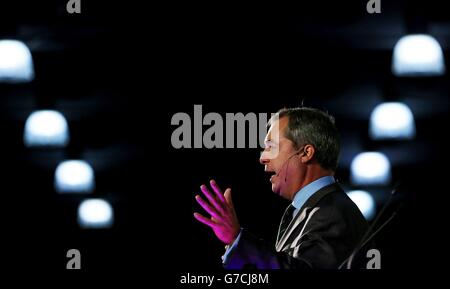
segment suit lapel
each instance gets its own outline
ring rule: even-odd
[[[333,192],[342,190],[337,183],[333,183],[321,189],[312,195],[305,203],[301,208],[299,212],[290,223],[288,227],[284,232],[282,236],[280,236],[280,228],[279,228],[276,245],[276,249],[279,253],[281,251],[289,245],[288,241],[290,238],[292,233],[301,225],[303,226],[301,232],[303,232],[305,226],[306,226],[310,216],[316,212],[320,208],[314,208],[321,199],[328,194]],[[304,224],[300,224],[304,221]]]

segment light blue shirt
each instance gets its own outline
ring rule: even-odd
[[[292,204],[296,209],[294,210],[293,217],[295,217],[301,208],[312,195],[324,187],[325,187],[336,182],[333,176],[324,176],[310,183],[298,191],[295,195]]]
[[[296,208],[293,213],[293,217],[295,217],[301,208],[312,195],[321,189],[331,184],[335,183],[335,180],[333,176],[324,176],[310,183],[301,189],[296,193],[292,202],[292,205]],[[235,240],[227,249],[225,253],[222,257],[223,262],[226,262],[227,258],[230,253],[237,245],[240,239],[241,235],[242,229]]]

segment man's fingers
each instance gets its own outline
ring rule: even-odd
[[[214,196],[213,196],[205,185],[202,185],[200,188],[203,193],[209,201],[214,207],[217,211],[223,211],[223,208],[221,204],[220,205]]]
[[[231,188],[229,188],[225,191],[224,195],[224,199],[225,198],[228,205],[232,208],[234,208],[234,206],[231,195]]]
[[[199,221],[206,225],[207,225],[213,228],[216,224],[211,220],[198,213],[194,213],[194,217]]]
[[[225,203],[225,199],[221,190],[217,183],[216,184],[215,180],[211,180],[210,183],[211,186],[215,192],[219,199],[222,203]]]
[[[213,208],[204,200],[198,195],[195,198],[196,200],[205,211],[207,211],[210,215],[215,217],[216,219],[220,217],[219,216],[216,210]]]

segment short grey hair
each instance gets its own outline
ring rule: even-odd
[[[325,169],[335,171],[337,168],[340,149],[340,137],[336,127],[334,117],[327,113],[318,109],[306,107],[298,107],[294,108],[284,108],[280,110],[270,119],[268,124],[271,125],[274,120],[284,117],[288,117],[289,122],[285,132],[285,137],[293,141],[295,149],[299,149],[304,145],[309,144],[315,147],[315,157],[320,165]]]

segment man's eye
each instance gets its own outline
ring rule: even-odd
[[[269,142],[265,144],[265,149],[263,150],[268,151],[269,151],[273,150],[276,146],[276,145],[270,142]]]
[[[276,148],[275,147],[274,145],[269,145],[271,146],[267,146],[266,149],[268,151],[272,151]]]

